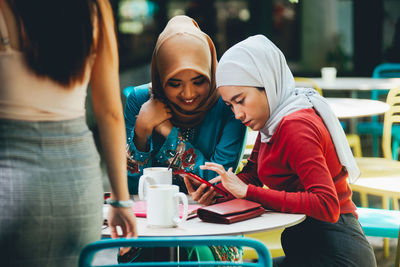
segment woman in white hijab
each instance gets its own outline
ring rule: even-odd
[[[247,126],[260,132],[247,165],[241,173],[235,175],[230,168],[227,172],[221,165],[208,162],[200,168],[216,171],[220,175],[210,182],[220,181],[236,198],[242,198],[260,203],[267,209],[288,213],[300,213],[308,215],[305,221],[284,231],[281,240],[286,257],[275,259],[275,266],[376,266],[374,253],[363,232],[357,219],[356,207],[351,199],[352,193],[347,180],[353,181],[358,178],[359,172],[339,122],[324,99],[315,90],[308,88],[295,88],[294,80],[282,53],[272,42],[262,35],[256,35],[248,38],[229,49],[222,57],[217,68],[216,78],[218,90],[226,104],[231,107],[237,119]]]

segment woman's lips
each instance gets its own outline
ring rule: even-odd
[[[181,99],[181,102],[186,105],[191,105],[195,103],[197,99],[198,98],[195,98],[191,99]]]

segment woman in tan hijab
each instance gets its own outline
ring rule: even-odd
[[[173,159],[177,155],[172,167],[194,173],[208,180],[216,176],[214,172],[202,170],[198,167],[207,161],[219,163],[227,169],[231,167],[236,170],[240,157],[246,128],[235,118],[233,113],[224,103],[216,90],[215,79],[215,72],[217,61],[214,44],[207,34],[201,31],[194,20],[186,16],[175,16],[168,23],[158,39],[153,53],[151,69],[152,79],[151,84],[134,88],[127,100],[125,111],[126,130],[129,150],[128,165],[128,181],[131,194],[136,194],[138,182],[144,168],[154,166],[168,166]],[[202,196],[211,201],[216,194],[212,188]],[[183,183],[181,178],[176,178],[173,183]],[[207,187],[203,184],[196,192],[202,191]],[[183,184],[182,189],[186,189]]]

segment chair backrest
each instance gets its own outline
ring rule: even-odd
[[[389,110],[385,112],[384,119],[383,129],[382,146],[384,157],[388,159],[392,159],[392,143],[391,145],[392,137],[392,124],[400,124],[400,87],[397,87],[390,90],[387,96],[386,103],[390,105]]]
[[[321,89],[315,81],[309,78],[301,77],[294,77],[295,82],[301,85],[311,86],[313,88],[321,95],[322,95],[322,91]]]
[[[120,247],[182,247],[205,246],[209,246],[214,245],[218,246],[223,245],[249,247],[257,251],[258,257],[258,261],[255,263],[245,262],[241,263],[229,262],[219,262],[211,261],[203,262],[195,261],[166,262],[137,262],[126,264],[107,265],[107,267],[130,266],[258,266],[267,267],[272,266],[272,260],[270,254],[265,245],[258,241],[250,238],[229,236],[231,237],[207,236],[202,237],[151,237],[135,238],[105,239],[91,243],[82,250],[79,260],[79,267],[90,267],[95,253],[101,250],[106,249]]]
[[[395,78],[400,77],[400,63],[382,63],[374,68],[372,76],[374,78]]]
[[[376,66],[373,71],[372,78],[396,78],[400,77],[400,63],[383,63]],[[388,90],[372,90],[371,93],[371,99],[375,100],[379,100],[379,96],[385,94],[385,96],[388,92]]]

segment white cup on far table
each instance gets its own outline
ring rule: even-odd
[[[337,71],[335,67],[325,67],[321,68],[321,74],[322,80],[328,83],[333,83],[335,80],[337,75]]]
[[[149,185],[162,184],[172,185],[172,169],[168,169],[167,167],[148,167],[150,168],[145,168],[143,171],[143,175],[141,176],[139,180],[138,191],[139,199],[141,200],[146,200],[147,190],[149,186]]]
[[[177,227],[181,223],[187,220],[188,212],[188,200],[185,194],[179,191],[179,187],[175,185],[157,184],[155,185],[151,185],[148,187],[147,204],[147,225],[150,227],[160,228],[164,228]],[[179,199],[183,204],[183,213],[182,218],[179,217]]]

